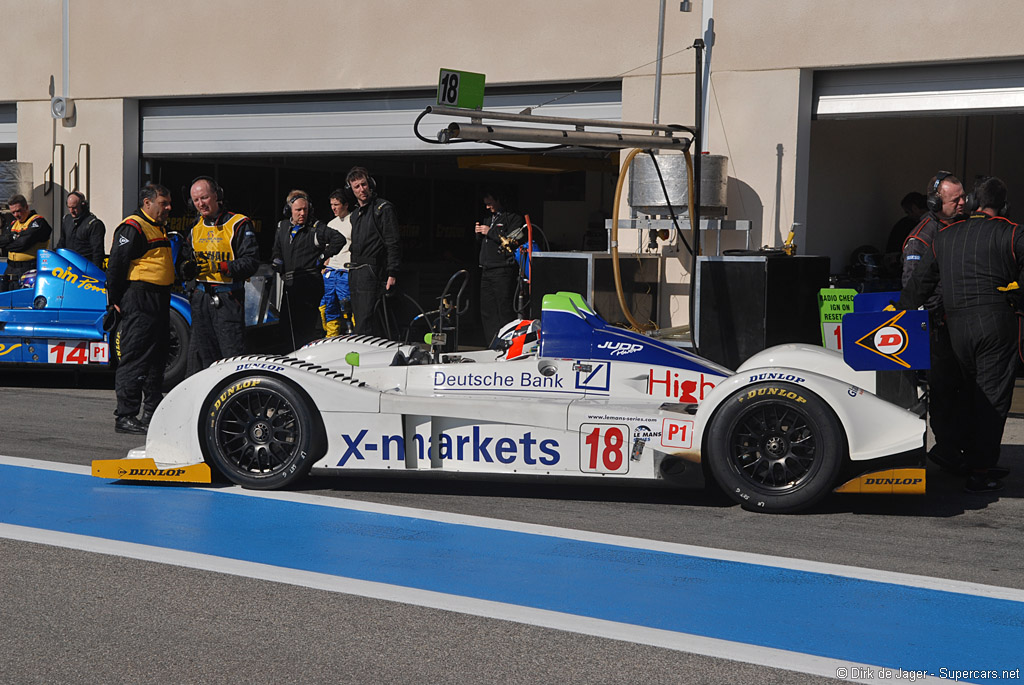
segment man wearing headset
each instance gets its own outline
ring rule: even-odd
[[[349,279],[352,307],[355,320],[355,333],[384,337],[386,333],[377,311],[377,306],[384,294],[395,285],[401,264],[401,250],[397,214],[392,203],[376,195],[375,185],[368,171],[362,167],[353,167],[346,176],[346,180],[359,205],[352,214],[352,258]]]
[[[323,336],[324,330],[322,326],[319,305],[324,296],[323,265],[326,260],[338,253],[347,242],[345,236],[315,218],[308,194],[299,190],[294,190],[287,195],[284,211],[286,218],[279,223],[273,247],[272,266],[283,278],[285,286],[281,323],[287,341],[294,350]]]
[[[1024,233],[1018,225],[1002,217],[1006,210],[1006,186],[999,178],[990,177],[979,180],[966,203],[970,218],[941,227],[901,294],[901,304],[905,309],[920,306],[941,285],[951,345],[964,377],[965,396],[958,419],[967,432],[966,487],[967,492],[987,492],[1000,489],[1008,470],[997,466],[1002,436],[1014,389],[1018,351],[1018,304],[1010,293],[1015,293],[1017,284],[1024,282]]]
[[[102,269],[105,256],[105,225],[89,210],[89,204],[84,194],[78,191],[73,191],[68,194],[66,205],[69,212],[62,218],[60,239],[56,246],[57,249],[68,249],[81,255],[97,266]]]
[[[228,211],[223,207],[223,190],[212,177],[200,176],[193,181],[190,188],[190,198],[199,216],[197,223],[185,237],[181,250],[179,270],[183,279],[197,281],[191,296],[192,328],[187,359],[187,371],[189,375],[208,367],[217,360],[242,354],[244,350],[244,284],[259,268],[259,250],[252,223],[246,216]]]
[[[929,452],[930,459],[944,469],[953,472],[963,472],[966,468],[964,450],[968,447],[963,428],[961,404],[965,400],[961,372],[952,348],[943,305],[942,288],[938,285],[923,304],[929,312],[930,354],[930,368],[927,374],[929,390],[929,411],[935,444]],[[902,285],[906,287],[926,256],[930,254],[938,231],[954,222],[963,213],[965,196],[962,183],[949,172],[940,171],[929,181],[926,198],[927,212],[904,241],[902,251]]]

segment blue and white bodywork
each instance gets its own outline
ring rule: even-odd
[[[32,278],[23,278],[22,287],[0,294],[0,363],[73,365],[78,366],[108,366],[115,358],[114,341],[102,325],[107,305],[106,276],[103,270],[73,251],[61,249],[56,251],[40,250],[38,254],[38,266]],[[184,374],[184,356],[181,352],[187,347],[191,314],[188,302],[181,295],[173,294],[171,299],[173,344],[172,354],[181,354],[180,365],[172,358],[168,367],[169,381],[176,382]]]
[[[578,294],[561,293],[545,296],[538,342],[511,334],[507,352],[490,350],[442,355],[418,345],[405,345],[366,336],[344,336],[315,342],[287,356],[246,356],[224,360],[189,378],[167,395],[152,419],[145,447],[132,451],[127,459],[94,462],[95,475],[131,479],[205,481],[211,469],[246,487],[266,489],[285,486],[314,468],[335,471],[400,471],[665,481],[671,484],[699,486],[713,482],[750,510],[777,512],[804,510],[832,491],[923,492],[924,421],[914,413],[878,398],[863,388],[874,387],[874,372],[852,371],[837,353],[807,345],[787,345],[763,351],[734,372],[685,350],[633,331],[608,326]]]

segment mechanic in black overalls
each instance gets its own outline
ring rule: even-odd
[[[523,217],[504,209],[501,199],[493,191],[484,194],[483,203],[491,213],[489,222],[475,224],[475,232],[480,245],[479,262],[481,269],[480,294],[480,309],[485,345],[489,345],[502,327],[516,318],[514,302],[519,269],[514,257],[514,252],[520,241],[509,238],[509,234],[521,230],[524,224]]]
[[[353,167],[345,179],[359,204],[351,216],[352,230],[351,265],[349,273],[349,282],[355,329],[355,334],[385,337],[387,332],[382,322],[383,310],[382,299],[386,291],[395,286],[401,265],[401,248],[396,210],[391,202],[377,196],[374,182],[364,167]]]
[[[212,177],[200,176],[194,180],[190,188],[190,198],[200,217],[182,244],[179,270],[184,280],[197,280],[190,298],[192,322],[187,361],[188,376],[207,367],[217,360],[242,354],[244,350],[245,318],[244,282],[259,269],[259,250],[252,223],[246,216],[223,209],[223,190]]]
[[[284,278],[285,290],[281,310],[281,326],[287,342],[295,349],[324,336],[319,306],[324,294],[322,267],[325,260],[339,252],[346,243],[345,237],[314,217],[309,196],[303,191],[294,190],[287,196],[284,210],[286,218],[279,223],[272,254],[272,265]]]
[[[164,226],[171,209],[170,191],[162,185],[149,183],[140,190],[140,210],[127,218],[115,230],[108,265],[106,282],[108,302],[120,315],[118,342],[119,361],[115,376],[115,388],[117,399],[115,430],[120,433],[145,433],[151,416],[160,400],[168,352],[170,295],[175,273],[170,242]],[[136,418],[142,406],[142,418]]]
[[[1001,440],[1015,385],[1019,328],[1016,298],[1008,295],[1016,284],[1024,282],[1024,235],[1019,226],[998,215],[1006,212],[1006,186],[999,178],[991,177],[979,180],[967,202],[968,219],[943,227],[937,232],[931,250],[925,253],[901,295],[901,304],[906,308],[918,308],[941,285],[952,347],[964,377],[967,402],[963,403],[958,420],[964,425],[967,435],[968,462],[972,469],[965,488],[969,492],[987,492],[1000,489],[1007,470],[998,466]]]
[[[57,249],[68,249],[84,257],[102,270],[105,256],[105,227],[103,222],[90,211],[85,195],[78,191],[72,191],[68,196],[66,203],[68,213],[62,218],[60,239],[56,246]]]
[[[936,442],[929,452],[930,459],[944,469],[956,473],[968,470],[964,453],[969,445],[965,442],[960,406],[966,400],[960,368],[952,349],[943,305],[942,288],[940,283],[925,302],[924,307],[929,313],[930,351],[930,368],[928,373],[930,423]],[[937,231],[959,219],[964,207],[964,193],[962,183],[949,172],[940,171],[929,182],[926,199],[928,211],[905,239],[902,248],[902,285],[906,286],[926,254],[930,254]]]

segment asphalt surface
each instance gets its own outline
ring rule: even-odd
[[[813,683],[833,681],[814,676],[479,617],[117,557],[0,539],[0,681],[7,682],[439,682],[592,682]],[[1024,419],[1011,418],[1004,439],[1003,463],[1013,470],[1003,491],[986,495],[963,494],[961,481],[929,471],[928,494],[920,497],[832,496],[813,511],[791,517],[746,513],[719,494],[658,489],[428,478],[312,476],[298,488],[310,494],[473,515],[1018,588],[1024,588]],[[113,433],[113,393],[108,375],[4,371],[0,377],[0,454],[84,465],[95,459],[120,457],[143,440]]]

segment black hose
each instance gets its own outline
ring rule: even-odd
[[[656,156],[652,150],[646,150],[653,162],[669,211],[670,215],[678,237],[691,255],[693,254],[693,250],[683,235],[681,230],[664,181]]]
[[[434,145],[459,144],[479,142],[510,151],[539,153],[564,149],[571,147],[567,145],[557,145],[539,148],[529,148],[517,147],[491,141],[480,141],[458,140],[443,142],[427,138],[420,133],[418,129],[419,124],[423,117],[432,112],[427,109],[420,113],[414,122],[413,130],[416,137],[423,142]]]

